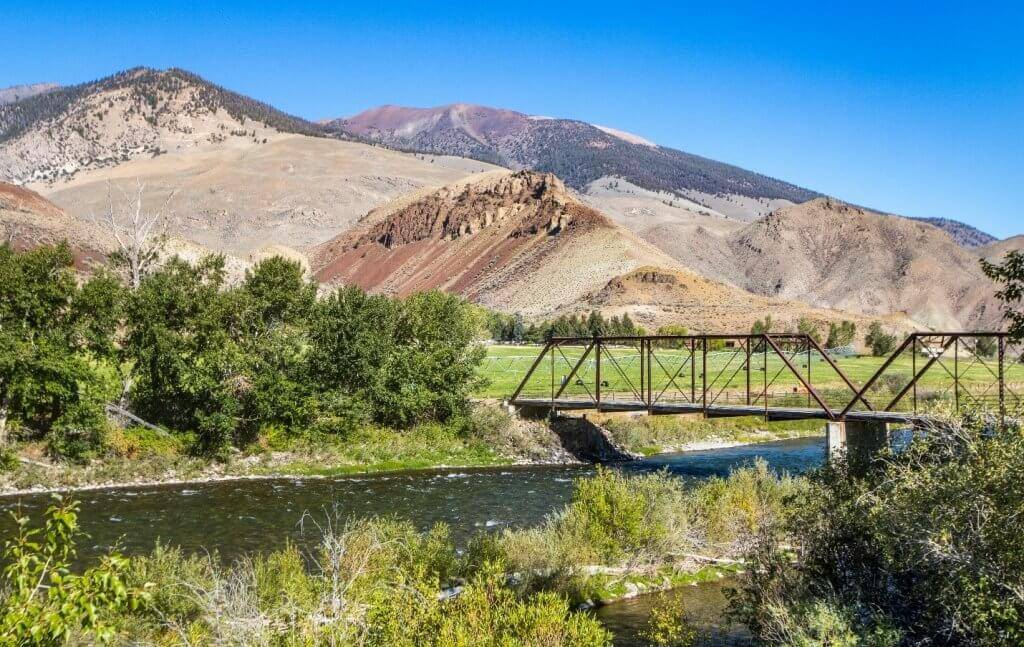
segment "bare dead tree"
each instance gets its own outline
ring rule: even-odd
[[[131,289],[138,288],[143,277],[159,259],[166,237],[171,218],[168,206],[176,192],[171,192],[157,210],[148,210],[143,206],[146,184],[137,179],[135,190],[131,193],[118,186],[119,198],[115,198],[113,183],[107,182],[107,207],[102,216],[92,218],[96,224],[107,229],[117,243],[116,259],[125,265]]]

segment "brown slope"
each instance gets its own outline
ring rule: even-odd
[[[359,227],[319,247],[313,257],[313,268],[319,280],[332,283],[351,283],[373,291],[402,295],[426,289],[444,289],[496,307],[538,315],[572,304],[616,275],[646,264],[673,264],[671,259],[612,224],[605,216],[577,201],[557,178],[547,173],[497,171],[401,201],[368,214]]]
[[[9,243],[16,249],[31,249],[43,245],[54,244],[64,241],[68,242],[75,257],[76,267],[85,270],[94,262],[102,260],[105,256],[98,232],[88,225],[68,216],[64,211],[35,192],[22,187],[0,181],[0,235],[3,243]]]
[[[680,323],[695,332],[744,332],[749,330],[755,321],[770,314],[775,331],[795,331],[801,318],[811,321],[824,333],[830,323],[848,320],[856,323],[860,339],[865,334],[871,322],[878,318],[832,309],[815,307],[796,301],[755,295],[686,271],[652,267],[642,267],[630,273],[616,277],[600,290],[587,296],[585,302],[588,307],[598,309],[610,316],[628,313],[636,321],[652,329],[665,323]],[[887,329],[903,333],[916,329],[912,321],[901,315],[881,317]]]
[[[983,246],[976,247],[972,250],[979,258],[983,258],[992,262],[999,262],[1009,251],[1024,250],[1024,235],[1018,235],[1003,240],[999,240]]]
[[[802,315],[823,323],[854,317],[847,313],[813,308],[786,300],[763,297],[693,274],[663,253],[582,203],[551,174],[497,171],[438,190],[409,197],[368,214],[359,227],[318,248],[312,258],[314,273],[323,282],[353,284],[374,292],[403,295],[426,289],[443,289],[507,312],[519,312],[534,318],[598,308],[613,313],[628,312],[645,326],[654,327],[671,322],[684,323],[695,330],[748,330],[755,319],[770,313],[782,324],[792,327]],[[894,327],[908,328],[906,320],[894,321]]]
[[[756,294],[796,300],[820,307],[840,309],[875,316],[904,313],[923,327],[960,329],[997,327],[1001,323],[992,285],[979,269],[978,256],[986,248],[966,249],[954,241],[949,234],[925,222],[879,214],[825,197],[775,210],[762,220],[730,230],[697,227],[686,230],[670,224],[644,232],[644,237],[699,274],[735,285]]]
[[[991,283],[984,276],[975,255],[957,244],[946,232],[926,223],[881,215],[825,197],[789,207],[783,208],[733,234],[729,241],[738,273],[735,283],[756,293],[795,299],[821,306],[840,308],[875,315],[903,312],[923,325],[935,328],[965,328],[994,325],[999,320]]]

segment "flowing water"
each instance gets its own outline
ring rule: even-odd
[[[321,479],[267,479],[93,490],[75,493],[81,504],[81,523],[90,540],[82,547],[83,558],[117,544],[125,554],[148,552],[158,539],[193,551],[215,551],[226,560],[248,553],[280,548],[290,541],[301,548],[315,545],[325,524],[343,524],[346,519],[390,514],[410,520],[424,530],[441,520],[450,526],[457,544],[479,531],[536,525],[549,513],[569,502],[573,479],[593,474],[592,466],[531,466],[479,469],[446,469]],[[823,462],[824,442],[819,437],[737,447],[663,455],[617,467],[635,473],[664,470],[692,483],[762,458],[775,470],[800,473]],[[629,644],[644,619],[650,600],[643,597],[602,608],[597,614],[619,635],[621,644]],[[711,627],[724,604],[719,584],[707,584],[678,591],[687,601],[687,608],[704,609],[700,616]],[[18,510],[38,517],[51,500],[48,494],[0,498],[0,538],[13,530],[7,510]],[[739,636],[730,628],[720,627],[713,643]]]

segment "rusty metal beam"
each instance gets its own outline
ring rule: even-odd
[[[874,410],[869,401],[859,394],[856,386],[832,359],[828,355],[826,351],[821,347],[819,343],[809,336],[806,336],[808,340],[832,368],[842,379],[855,395],[855,400],[860,399],[869,410]]]
[[[546,354],[550,349],[554,343],[551,339],[545,345],[542,351],[534,361],[527,373],[514,392],[509,401],[514,403],[540,363]]]
[[[908,391],[916,385],[918,381],[927,371],[959,337],[952,336],[943,346],[940,352],[930,357],[928,362],[926,362],[919,372],[915,373],[912,379],[889,404],[884,410],[889,411],[903,398]]]
[[[863,396],[884,372],[908,346],[918,337],[916,333],[907,337],[895,352],[890,356],[857,393],[855,398],[849,402],[843,410],[838,415],[838,419],[843,419],[855,405],[858,400],[863,399]]]
[[[784,354],[769,334],[765,334],[763,339],[768,343],[784,362],[822,408],[828,415],[830,419],[834,419],[834,414],[828,405],[805,379]]]
[[[593,341],[586,347],[586,348],[584,353],[572,368],[566,380],[559,388],[553,398],[557,398],[560,396],[576,374],[578,370],[586,360],[594,345]]]

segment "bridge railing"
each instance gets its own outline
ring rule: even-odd
[[[509,400],[515,404],[548,404],[553,408],[592,408],[610,410],[646,410],[653,413],[697,411],[713,415],[762,414],[771,417],[819,417],[837,421],[851,415],[912,417],[942,403],[955,408],[982,406],[1004,412],[1020,408],[1024,386],[1023,349],[1011,343],[1004,332],[971,333],[914,333],[886,358],[835,357],[810,336],[802,334],[776,334],[632,336],[551,339],[544,345]]]

